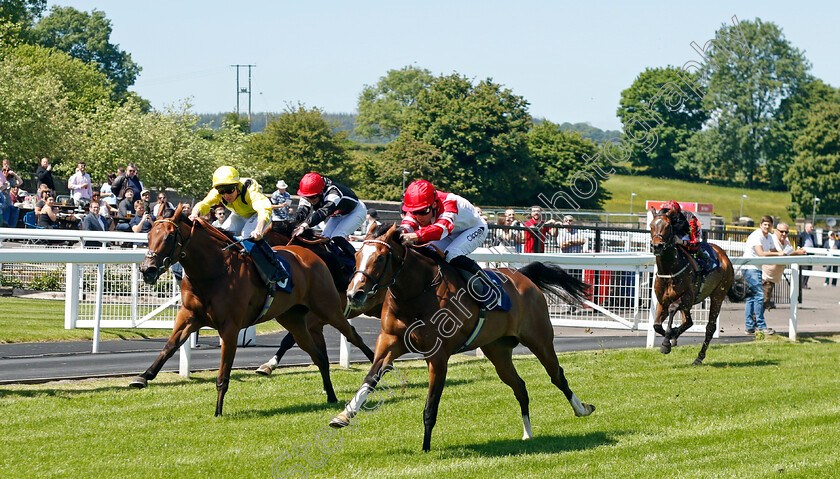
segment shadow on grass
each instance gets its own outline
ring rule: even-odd
[[[294,415],[302,413],[307,413],[327,411],[333,414],[337,414],[341,412],[347,403],[353,397],[339,398],[339,402],[331,403],[326,402],[325,396],[321,396],[319,400],[314,400],[310,403],[285,406],[267,409],[254,409],[239,411],[229,416],[229,419],[242,420],[247,420],[255,418],[271,417],[279,415]],[[415,398],[396,396],[384,399],[380,405],[378,397],[372,396],[371,404],[375,405],[379,404],[378,408],[386,408],[393,404]],[[368,414],[375,411],[361,411]],[[326,421],[330,419],[325,415]]]
[[[139,391],[139,389],[129,387],[130,382],[135,376],[121,378],[116,380],[125,382],[122,384],[112,384],[105,386],[93,386],[93,381],[89,384],[82,383],[85,387],[77,389],[47,387],[43,388],[21,390],[0,388],[0,397],[9,396],[28,397],[51,396],[74,396],[112,391]],[[215,377],[209,378],[192,377],[188,379],[182,377],[179,381],[169,382],[157,382],[154,380],[149,381],[145,389],[154,388],[162,388],[181,387],[194,384],[202,384],[206,383],[211,384],[215,387]],[[112,381],[112,378],[102,380]],[[69,383],[62,382],[62,386]]]
[[[526,441],[515,439],[492,441],[480,444],[452,446],[446,448],[441,452],[442,457],[461,457],[463,450],[470,450],[482,456],[499,456],[522,455],[550,453],[550,454],[591,449],[601,446],[614,444],[618,441],[603,432],[593,432],[580,435],[562,435],[536,436]],[[434,440],[431,448],[434,450]]]
[[[725,368],[748,367],[753,367],[776,366],[780,364],[780,360],[760,359],[759,360],[727,362],[704,362],[705,366],[717,368]]]

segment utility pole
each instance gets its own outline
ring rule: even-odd
[[[252,112],[251,108],[252,102],[252,89],[251,85],[252,81],[252,76],[251,72],[252,68],[257,66],[253,64],[236,64],[230,66],[236,68],[236,89],[237,93],[236,98],[236,113],[239,117],[240,109],[239,97],[242,94],[248,93],[248,109],[249,131],[251,127]],[[239,72],[242,67],[248,67],[248,88],[240,88],[240,79]]]

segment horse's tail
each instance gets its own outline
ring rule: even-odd
[[[567,302],[580,304],[586,296],[587,292],[591,286],[569,274],[562,268],[558,266],[545,264],[540,262],[533,262],[517,270],[522,274],[532,281],[536,285],[544,291],[548,291],[558,296]]]

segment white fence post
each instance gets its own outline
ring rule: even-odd
[[[648,319],[648,328],[646,342],[646,348],[653,348],[655,339],[655,333],[653,326],[656,316],[656,311],[658,303],[658,300],[655,293],[655,281],[657,272],[658,272],[656,264],[653,265],[653,275],[650,282],[650,303]]]
[[[180,375],[186,378],[190,378],[190,367],[192,339],[192,335],[190,335],[190,339],[184,342],[184,344],[180,347],[179,362],[179,375]]]
[[[791,273],[790,292],[789,299],[790,303],[789,326],[789,337],[794,343],[797,339],[797,326],[798,320],[797,315],[798,305],[799,283],[800,268],[798,263],[792,263],[790,269]]]
[[[78,318],[78,300],[80,288],[79,277],[80,265],[76,263],[66,263],[65,288],[65,329],[72,329],[76,328],[76,322]]]
[[[339,362],[340,366],[345,368],[349,368],[350,364],[351,356],[349,348],[349,342],[345,336],[341,335],[340,342],[340,355]],[[352,326],[352,319],[348,319],[348,323]]]
[[[136,327],[138,318],[139,292],[139,269],[132,265],[131,270],[131,292],[130,301],[131,305],[130,310],[130,318],[132,327]]]
[[[94,332],[92,349],[92,353],[98,353],[99,351],[100,332],[101,328],[102,304],[104,292],[104,264],[101,263],[97,265],[96,290],[96,296],[94,312]]]

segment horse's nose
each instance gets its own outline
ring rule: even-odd
[[[141,265],[139,269],[143,276],[143,280],[148,284],[154,284],[158,277],[158,268],[153,265]]]
[[[365,298],[365,294],[363,290],[359,290],[354,292],[348,292],[347,296],[350,303],[354,308],[360,308],[364,303]]]

